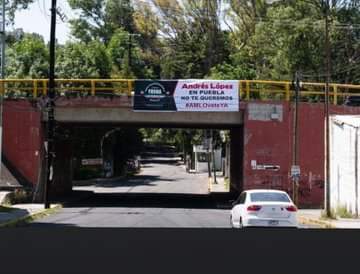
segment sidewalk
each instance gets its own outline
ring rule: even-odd
[[[18,181],[7,168],[3,163],[1,163],[1,167],[0,184],[0,190],[10,190],[10,191],[15,189],[22,188],[22,186]]]
[[[222,174],[222,172],[217,172],[216,175],[216,182],[215,184],[214,177],[210,177],[209,180],[209,192],[212,193],[225,193],[229,192],[229,187],[230,187],[228,179],[225,179]]]
[[[94,192],[88,191],[74,191],[65,198],[61,199],[57,201],[52,201],[51,206],[48,210],[44,208],[44,204],[40,203],[28,203],[24,204],[4,205],[0,205],[0,227],[8,227],[15,226],[20,223],[32,221],[33,220],[53,213],[58,210],[62,208],[65,204],[80,200],[86,198]],[[5,192],[0,192],[0,194],[5,194]]]
[[[0,228],[3,227],[15,226],[17,223],[24,222],[32,220],[35,218],[43,216],[49,214],[55,210],[61,207],[59,204],[52,204],[50,209],[44,209],[44,204],[17,204],[9,206],[0,206]]]
[[[300,209],[298,212],[298,221],[303,224],[314,224],[319,226],[322,228],[329,228],[352,229],[360,229],[360,219],[340,218],[335,219],[331,219],[323,218],[321,212],[322,214],[322,210],[318,209],[319,210],[309,209]]]

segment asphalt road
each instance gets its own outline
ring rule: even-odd
[[[30,226],[51,227],[139,227],[152,227],[201,228],[229,228],[229,197],[208,195],[208,187],[207,174],[188,174],[176,159],[170,158],[151,158],[143,164],[142,172],[130,179],[87,181],[74,188],[79,191],[87,190],[94,192],[91,196],[83,200],[71,203],[55,214],[33,222]]]
[[[213,201],[206,197],[190,195],[188,196],[150,195],[108,194],[95,194],[80,203],[76,203],[64,208],[59,212],[43,219],[37,221],[32,225],[51,226],[67,226],[90,227],[228,227],[229,210],[223,209],[217,209]]]
[[[111,180],[105,179],[93,181],[79,182],[75,183],[79,186],[74,186],[74,190],[89,190],[98,193],[168,193],[191,194],[208,194],[208,180],[207,173],[195,174],[187,173],[183,164],[179,160],[181,158],[163,157],[153,157],[142,160],[142,167],[141,172],[132,178],[128,179],[119,179]]]
[[[215,198],[208,195],[208,181],[207,174],[188,174],[177,158],[153,158],[142,161],[142,171],[131,179],[102,180],[78,182],[74,190],[81,191],[91,191],[95,193],[85,200],[70,204],[55,214],[34,222],[31,226],[63,226],[92,227],[229,227],[229,209],[224,209],[224,205],[228,205],[227,200]]]

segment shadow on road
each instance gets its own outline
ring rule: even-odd
[[[148,159],[144,158],[146,159],[141,159],[140,163],[141,162],[143,164],[152,164],[150,163],[157,164],[166,164],[175,165],[177,166],[183,164],[179,162],[180,160],[181,159],[173,158],[150,158]]]
[[[38,227],[39,228],[63,228],[78,227],[77,225],[64,223],[51,223],[39,222],[35,221],[22,226],[30,226],[34,228]]]
[[[154,182],[164,181],[169,182],[177,181],[176,180],[169,178],[163,178],[159,175],[144,175],[138,174],[134,176],[129,178],[109,179],[101,179],[82,181],[74,181],[73,184],[75,186],[90,186],[107,187],[111,188],[112,187],[132,187],[144,185],[154,185]]]
[[[163,208],[187,208],[220,209],[226,209],[231,207],[230,202],[231,197],[228,195],[213,195],[191,194],[154,193],[93,193],[89,198],[76,202],[68,203],[65,207],[118,207]]]

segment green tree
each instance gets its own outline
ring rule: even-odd
[[[43,37],[37,34],[24,34],[23,38],[12,45],[12,47],[8,48],[6,53],[7,57],[6,75],[11,78],[43,78],[47,77],[48,73],[48,50],[44,42]]]
[[[318,11],[304,1],[298,1],[293,5],[280,5],[268,9],[267,14],[267,19],[257,24],[255,30],[254,36],[250,38],[249,44],[253,49],[257,74],[263,78],[276,80],[285,79],[292,79],[293,74],[297,69],[308,73],[319,74],[323,64],[324,36],[322,28],[321,20],[321,16]]]
[[[99,41],[95,40],[88,43],[80,42],[68,42],[63,46],[58,48],[57,64],[56,71],[58,77],[63,78],[109,78],[111,69],[111,63],[104,44]]]
[[[189,0],[185,1],[169,0],[157,0],[153,2],[158,10],[161,26],[160,30],[163,35],[163,42],[165,46],[163,56],[161,61],[162,67],[162,72],[161,76],[164,78],[202,78],[207,75],[212,67],[224,61],[228,56],[228,48],[226,45],[226,36],[220,27],[220,23],[219,14],[221,6],[221,1],[201,1]]]
[[[79,39],[84,42],[89,42],[93,40],[99,40],[107,44],[108,44],[112,36],[119,27],[131,33],[134,31],[134,24],[132,15],[133,11],[130,0],[125,0],[121,1],[115,0],[67,0],[71,8],[80,12],[80,18],[70,19],[71,32],[74,37]]]
[[[111,38],[107,48],[108,53],[110,58],[112,62],[112,76],[116,78],[135,78],[135,76],[141,78],[145,75],[145,64],[141,57],[141,51],[137,42],[136,37],[133,37],[133,35],[121,29],[118,29]]]
[[[149,3],[141,1],[137,3],[133,16],[135,27],[135,31],[138,35],[136,38],[139,48],[139,57],[144,63],[144,65],[142,73],[141,78],[160,78],[161,72],[160,63],[160,59],[163,53],[164,44],[162,42],[159,38],[160,21],[158,16],[148,4]]]

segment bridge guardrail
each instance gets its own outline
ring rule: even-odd
[[[114,96],[119,96],[124,95],[131,96],[134,89],[134,79],[55,79],[57,96],[105,96],[109,95]],[[281,100],[290,101],[294,93],[292,83],[287,81],[251,80],[239,80],[239,94],[241,99],[247,101],[255,99],[266,100]],[[47,95],[48,89],[48,79],[0,79],[0,93],[6,98],[36,98]],[[356,96],[360,97],[360,85],[331,83],[329,86],[330,103],[335,104],[342,104],[347,96]],[[325,99],[325,83],[302,82],[300,96],[300,101],[317,102],[323,102]]]
[[[293,90],[294,90],[291,82],[283,81],[250,80],[240,80],[239,88],[240,90],[240,98],[245,100],[258,99],[274,99],[290,101],[294,94]],[[360,85],[331,83],[329,86],[329,90],[330,102],[334,104],[341,104],[349,96],[356,96],[360,97]],[[303,82],[301,83],[300,98],[301,101],[314,102],[325,102],[325,83]]]
[[[63,96],[80,96],[113,95],[123,95],[125,94],[130,96],[133,89],[134,80],[128,79],[56,79],[55,82],[56,86],[55,88],[58,95]],[[1,80],[0,78],[0,92],[5,98],[10,97],[35,98],[47,95],[48,91],[48,79],[7,79]]]

